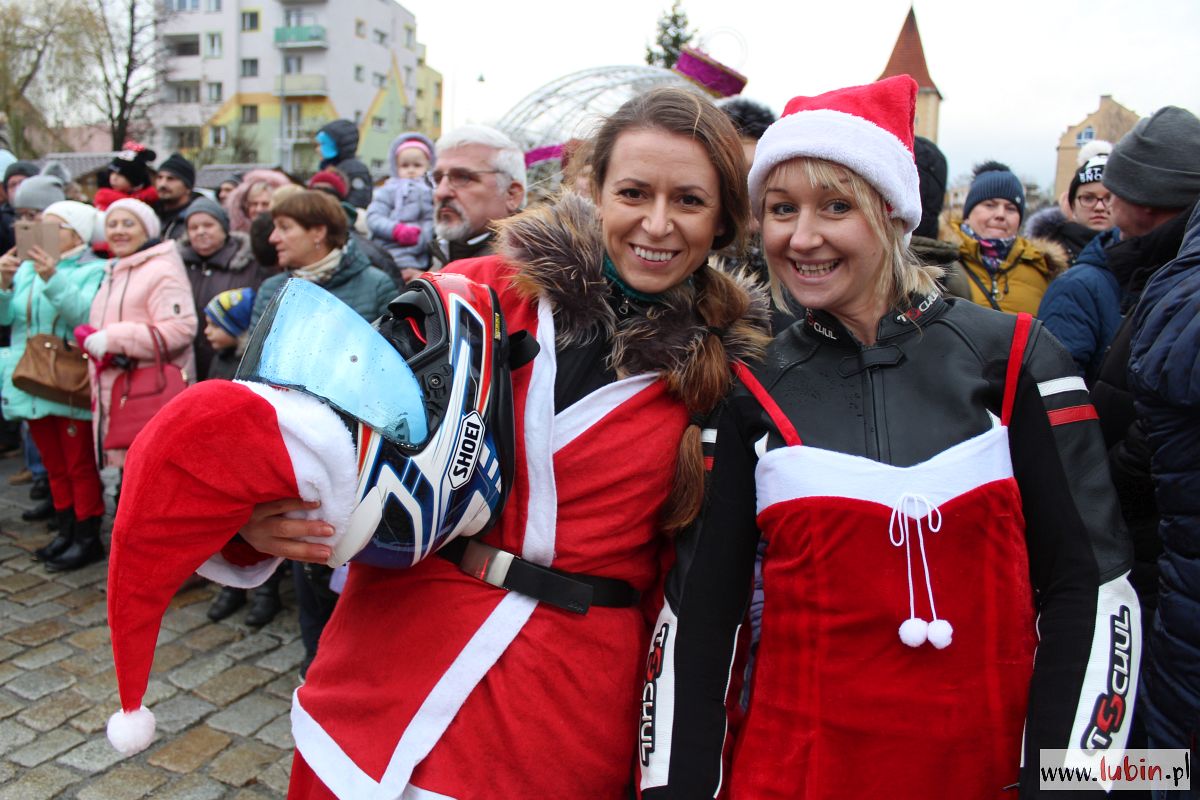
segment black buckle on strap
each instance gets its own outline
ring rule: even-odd
[[[524,594],[535,599],[577,614],[586,614],[591,606],[620,608],[637,605],[641,594],[625,581],[557,570],[532,563],[513,554],[472,539],[457,539],[439,550],[438,555],[458,565],[463,572],[495,587]]]

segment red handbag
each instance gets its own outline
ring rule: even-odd
[[[155,327],[149,325],[155,352],[154,365],[136,366],[125,370],[115,379],[110,396],[109,421],[103,444],[104,450],[123,450],[128,448],[141,430],[163,406],[187,387],[186,375],[180,367],[165,361],[167,352],[165,340]]]

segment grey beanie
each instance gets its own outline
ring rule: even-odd
[[[1191,204],[1200,194],[1200,119],[1186,110],[1175,106],[1165,106],[1148,118],[1141,119],[1113,148],[1105,168],[1103,183],[1111,192],[1127,202],[1155,208],[1182,208]]]
[[[230,231],[230,219],[225,209],[215,201],[207,197],[201,196],[192,202],[188,207],[183,216],[185,221],[195,214],[202,213],[213,217],[220,225],[227,235]]]
[[[33,209],[41,211],[54,203],[65,200],[62,179],[56,175],[40,174],[26,179],[18,186],[11,201],[13,209]]]

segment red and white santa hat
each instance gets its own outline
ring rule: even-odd
[[[881,194],[889,206],[891,218],[903,220],[906,233],[910,233],[919,225],[922,215],[918,176],[914,155],[914,125],[917,84],[909,75],[900,75],[866,85],[835,90],[813,97],[798,96],[788,102],[780,119],[770,126],[758,142],[748,180],[752,211],[761,221],[766,180],[775,166],[797,157],[817,158],[840,164],[861,176]]]
[[[346,530],[355,504],[357,467],[351,433],[333,410],[311,396],[260,384],[211,380],[191,386],[158,412],[129,448],[109,559],[108,614],[121,707],[109,720],[106,734],[116,749],[129,756],[146,748],[154,740],[154,716],[143,704],[163,613],[183,582],[196,571],[223,584],[246,588],[266,580],[282,560],[262,555],[236,537],[257,504],[298,497],[321,501],[321,507],[298,516],[322,519],[334,527],[334,537],[321,541],[335,551]]]

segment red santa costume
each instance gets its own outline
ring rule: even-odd
[[[1019,782],[1022,797],[1036,795],[1040,749],[1077,749],[1119,758],[1128,735],[1140,647],[1138,604],[1128,580],[1131,552],[1109,480],[1095,413],[1064,349],[1026,315],[1019,319],[934,293],[885,309],[872,345],[861,344],[834,314],[813,310],[774,340],[761,369],[738,368],[739,382],[709,436],[714,442],[711,491],[702,520],[677,539],[679,555],[668,581],[649,663],[640,750],[642,797],[829,798],[1003,798]],[[921,219],[911,147],[914,83],[907,77],[796,100],[760,142],[749,184],[761,216],[764,183],[775,165],[803,155],[846,165],[873,185],[908,231]],[[764,539],[762,630],[744,719],[730,711],[740,690],[735,660],[760,536]]]
[[[430,558],[405,571],[352,563],[344,592],[323,635],[319,653],[293,700],[292,723],[297,749],[290,797],[409,798],[616,797],[630,784],[647,617],[635,602],[576,613],[485,583],[444,558]],[[664,539],[659,526],[659,512],[671,489],[679,443],[690,412],[669,388],[686,374],[698,338],[712,334],[696,316],[694,296],[707,282],[733,279],[706,268],[689,283],[666,292],[654,309],[624,300],[602,276],[603,248],[590,205],[570,195],[552,207],[527,213],[504,228],[499,256],[460,262],[453,268],[496,289],[509,331],[527,330],[541,346],[532,363],[513,371],[516,471],[505,511],[484,542],[537,565],[591,578],[623,581],[640,593],[651,593],[660,578]],[[205,564],[201,573],[239,586],[260,581],[269,564],[233,544]],[[753,324],[742,320],[721,333],[728,352],[742,358],[751,351]],[[131,711],[140,695],[123,703]]]

